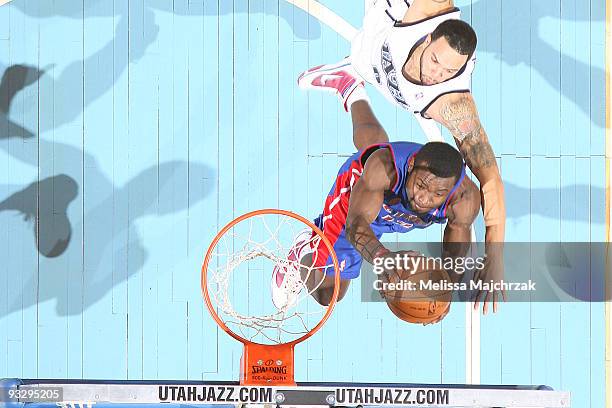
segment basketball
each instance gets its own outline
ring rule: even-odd
[[[409,323],[422,324],[434,322],[450,309],[452,295],[452,291],[444,287],[446,283],[451,281],[447,272],[441,268],[428,268],[425,264],[423,267],[416,268],[413,272],[403,271],[396,273],[390,273],[390,283],[400,283],[404,286],[409,286],[411,281],[414,288],[390,290],[385,293],[386,302],[388,307],[398,318]],[[428,282],[433,283],[433,287],[424,284]]]

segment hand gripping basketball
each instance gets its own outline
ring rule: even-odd
[[[392,312],[399,318],[410,323],[419,323],[425,325],[441,321],[450,310],[452,292],[444,287],[444,283],[451,281],[447,272],[442,267],[436,267],[435,263],[427,262],[429,258],[415,251],[400,251],[386,254],[380,262],[384,269],[381,275],[382,285],[380,292]]]

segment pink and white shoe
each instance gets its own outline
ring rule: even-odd
[[[353,68],[347,57],[345,59],[335,64],[321,65],[310,69],[302,73],[298,78],[298,86],[302,89],[317,89],[332,92],[337,94],[342,102],[344,108],[348,113],[347,104],[347,100],[351,93],[357,88],[365,83]]]
[[[273,304],[279,309],[287,309],[295,305],[299,294],[305,286],[301,278],[299,264],[300,260],[307,254],[313,252],[310,244],[312,236],[312,231],[306,228],[296,236],[287,256],[287,263],[283,265],[276,265],[273,270],[271,282],[271,291]]]

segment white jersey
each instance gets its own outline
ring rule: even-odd
[[[476,58],[473,56],[459,74],[447,81],[433,85],[419,85],[406,80],[402,74],[402,70],[411,50],[441,23],[446,20],[460,18],[460,12],[457,8],[443,14],[412,23],[402,25],[401,21],[409,6],[408,0],[376,0],[372,6],[365,14],[363,26],[351,43],[351,62],[357,73],[376,88],[390,101],[413,113],[423,115],[425,110],[442,94],[471,91],[471,76]]]

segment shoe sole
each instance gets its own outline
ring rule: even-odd
[[[271,293],[272,302],[277,309],[281,309],[282,308],[275,304],[274,299],[274,294],[273,296],[275,290],[280,290],[280,289],[276,282],[276,276],[279,272],[278,271],[279,266],[275,266],[275,268],[273,271],[272,278],[270,283]],[[306,239],[297,243],[293,243],[292,247],[291,247],[290,251],[296,252],[296,249],[300,250],[307,244],[308,240]],[[296,259],[289,261],[295,261],[299,262],[301,259],[297,259],[297,255],[302,251],[298,251],[295,257]],[[315,69],[317,68],[312,68]]]
[[[351,65],[350,63],[343,63],[345,64],[335,66],[321,70],[319,69],[325,65],[321,65],[316,67],[310,69],[310,70],[303,72],[298,76],[297,83],[299,88],[304,89],[309,89],[311,81],[304,85],[301,83],[302,79],[306,78],[310,75],[316,72],[317,76],[323,74],[338,70],[344,67]],[[318,89],[326,89],[332,92],[338,92],[337,88],[325,87],[315,87]]]

